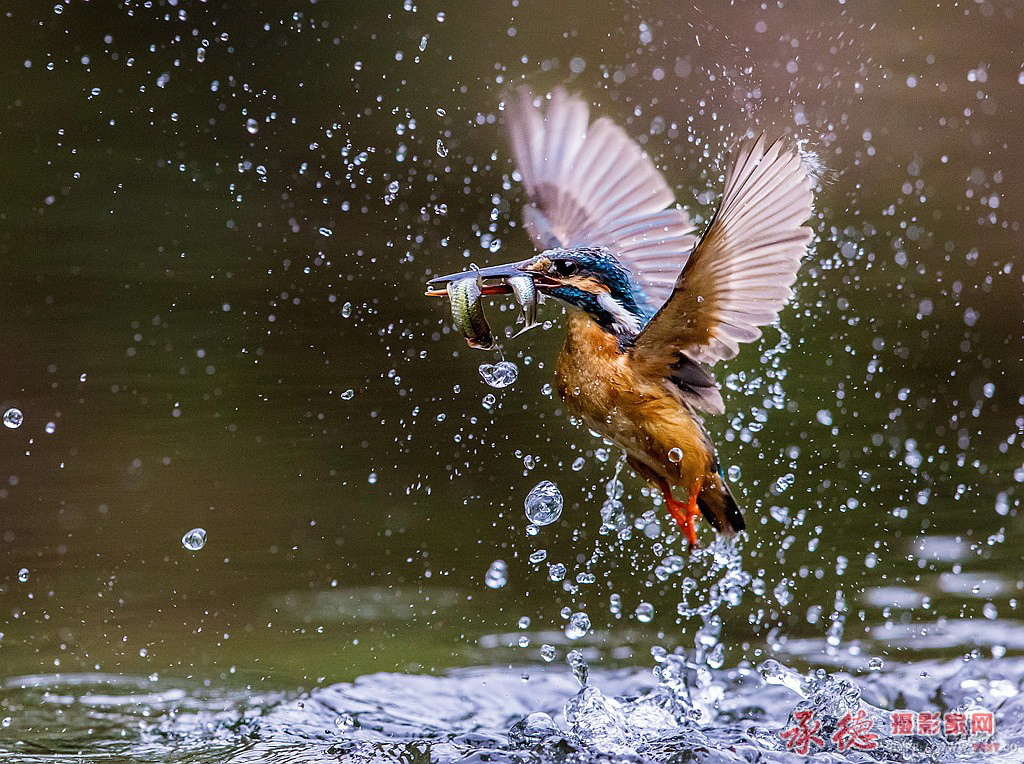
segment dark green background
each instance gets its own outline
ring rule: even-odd
[[[569,422],[558,400],[543,393],[559,343],[560,307],[542,308],[555,325],[506,344],[521,373],[515,387],[493,392],[478,379],[477,364],[492,360],[451,335],[442,304],[420,298],[428,274],[528,255],[498,104],[505,88],[526,78],[538,91],[564,82],[640,137],[687,207],[704,220],[720,183],[719,154],[747,126],[796,131],[829,168],[813,223],[819,238],[782,325],[788,344],[777,329],[721,369],[730,414],[710,422],[724,463],[742,468],[735,490],[753,519],[743,567],[765,584],[724,615],[728,663],[755,658],[766,643],[820,663],[838,589],[845,603],[844,659],[1013,648],[1021,583],[1022,377],[1022,12],[1014,3],[787,3],[783,6],[652,3],[321,3],[109,3],[8,3],[0,16],[0,406],[24,410],[24,426],[0,431],[0,652],[4,676],[61,671],[262,678],[290,688],[381,670],[435,671],[466,663],[534,660],[539,643],[558,641],[563,607],[588,610],[598,633],[587,640],[608,660],[644,664],[649,644],[692,645],[694,621],[675,622],[680,578],[650,586],[657,549],[642,533],[621,545],[598,533],[603,486],[615,467],[593,456],[603,444]],[[528,538],[521,500],[540,479],[556,479],[567,499],[562,521]],[[568,593],[525,559],[536,548],[599,581]],[[483,575],[495,558],[508,561],[510,581],[501,591],[484,588]],[[627,511],[635,517],[653,508],[629,475]],[[181,534],[201,525],[210,539],[197,554],[182,549]],[[530,616],[531,649],[510,648],[520,616]],[[653,624],[627,617],[642,599],[657,607]],[[499,252],[482,247],[494,210]],[[772,591],[786,578],[794,600],[783,608]],[[622,594],[624,618],[608,614],[610,592]],[[511,324],[514,314],[489,305],[493,325]],[[706,561],[683,574],[705,577]],[[792,488],[771,488],[790,473]]]

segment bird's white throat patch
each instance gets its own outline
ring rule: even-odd
[[[612,318],[613,329],[620,335],[636,335],[640,330],[641,326],[639,318],[630,312],[617,301],[608,292],[600,292],[597,296],[597,301],[601,308],[607,312]]]

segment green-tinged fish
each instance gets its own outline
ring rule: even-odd
[[[482,306],[480,286],[476,277],[473,276],[448,282],[446,287],[451,303],[453,319],[458,329],[466,339],[470,347],[487,350],[495,346]]]
[[[512,289],[514,297],[523,309],[524,327],[514,336],[518,336],[530,329],[538,323],[536,319],[538,299],[536,284],[531,276],[513,276],[506,279],[507,285]]]

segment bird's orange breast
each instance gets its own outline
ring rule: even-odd
[[[663,477],[671,484],[689,487],[695,479],[707,473],[713,458],[712,451],[699,423],[669,390],[663,380],[650,378],[640,374],[632,364],[628,353],[621,350],[617,340],[584,313],[574,311],[570,316],[566,341],[557,361],[556,378],[559,394],[571,410],[584,419],[588,426],[622,447],[633,460],[646,468],[647,477]],[[677,460],[674,449],[679,449],[683,456]]]

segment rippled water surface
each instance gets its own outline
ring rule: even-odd
[[[635,761],[788,762],[799,760],[780,736],[797,710],[812,710],[822,722],[822,755],[835,762],[865,761],[865,753],[830,741],[843,715],[853,710],[875,720],[871,758],[893,762],[1020,761],[1024,739],[1024,708],[1019,691],[1024,672],[1022,660],[925,662],[858,677],[821,671],[804,677],[769,660],[757,672],[746,661],[733,669],[713,673],[673,655],[661,657],[656,673],[632,670],[581,672],[554,671],[535,666],[511,670],[484,668],[456,670],[446,677],[378,673],[291,698],[248,691],[200,688],[191,683],[98,674],[19,677],[6,682],[5,694],[19,718],[0,735],[0,750],[19,763],[67,758],[123,761],[328,762],[332,761],[543,762]],[[892,734],[889,711],[965,710],[996,707],[1001,751],[981,752],[977,741],[945,736]]]
[[[1024,411],[1020,115],[1024,106],[1022,11],[1016,4],[754,3],[598,2],[584,12],[551,2],[191,3],[14,3],[0,12],[6,42],[0,55],[0,625],[0,759],[16,761],[793,761],[780,733],[811,709],[828,732],[857,709],[880,725],[878,756],[893,761],[1019,761],[1024,645],[1020,617]],[[698,222],[713,212],[724,150],[747,128],[785,131],[805,140],[826,167],[812,222],[817,237],[782,323],[717,371],[729,414],[707,421],[750,527],[735,549],[715,545],[689,556],[662,510],[610,447],[573,422],[549,387],[564,314],[552,301],[540,307],[545,327],[503,342],[507,386],[487,385],[501,356],[467,349],[438,303],[421,298],[429,276],[529,255],[499,104],[505,88],[525,80],[539,91],[564,83],[637,137]],[[998,751],[889,735],[890,710],[947,713],[980,708],[994,713]],[[516,305],[494,300],[487,308],[497,337],[513,333]],[[556,484],[562,512],[523,505],[544,480]],[[825,751],[823,761],[864,761],[868,752]]]

